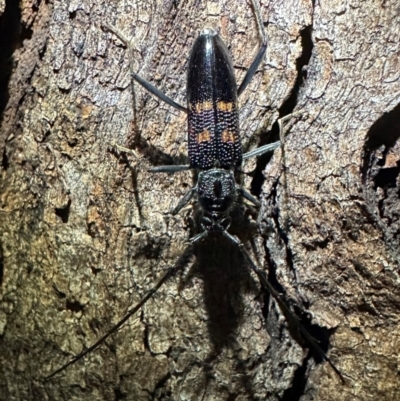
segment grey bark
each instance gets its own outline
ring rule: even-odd
[[[179,163],[186,157],[186,116],[163,104],[135,84],[131,91],[126,48],[100,26],[106,21],[134,40],[138,72],[180,103],[185,105],[185,72],[191,45],[203,26],[219,27],[222,36],[231,49],[239,83],[258,48],[258,36],[251,8],[246,1],[215,2],[137,1],[118,2],[74,0],[21,3],[21,26],[33,32],[13,54],[13,69],[8,84],[9,99],[3,114],[1,131],[0,234],[1,277],[0,300],[0,400],[321,400],[396,400],[400,398],[399,371],[399,173],[400,64],[400,15],[398,1],[341,2],[281,1],[261,4],[269,41],[265,62],[241,100],[241,124],[244,146],[254,147],[276,134],[276,119],[291,111],[300,113],[287,127],[284,152],[277,150],[265,170],[259,235],[254,242],[255,255],[289,300],[309,316],[303,317],[347,380],[344,386],[327,363],[317,363],[287,324],[276,305],[263,296],[255,277],[250,276],[237,253],[228,244],[208,242],[200,247],[182,274],[169,281],[151,301],[100,349],[48,382],[41,379],[92,343],[126,313],[182,253],[186,239],[193,235],[192,209],[173,217],[168,213],[193,183],[190,173],[150,174],[146,168],[169,161]],[[111,143],[133,147],[138,158],[115,151]],[[252,221],[238,233],[247,243],[253,236]],[[246,164],[245,170],[264,169],[266,162]],[[245,178],[244,186],[250,188],[251,178]]]

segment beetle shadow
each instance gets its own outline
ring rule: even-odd
[[[236,342],[235,335],[243,319],[243,313],[246,307],[243,295],[252,293],[255,297],[262,292],[258,280],[253,277],[239,248],[231,243],[228,239],[221,235],[211,233],[202,241],[195,244],[193,252],[195,257],[194,262],[185,276],[181,278],[180,290],[194,277],[199,277],[203,282],[203,298],[208,317],[207,327],[210,338],[215,353],[219,353],[223,348],[231,346]],[[238,236],[246,246],[257,232],[257,225],[247,215],[250,210],[242,205],[238,205],[231,214],[231,225],[228,230],[230,234]],[[201,215],[201,210],[195,210],[195,217],[191,222],[191,237],[202,231],[199,223]]]
[[[224,349],[231,349],[235,354],[241,347],[238,337],[241,325],[245,323],[248,317],[246,312],[248,308],[246,294],[263,302],[264,293],[257,278],[253,277],[240,250],[222,235],[210,235],[202,241],[195,244],[193,252],[195,259],[189,270],[180,280],[180,290],[186,286],[193,277],[199,277],[203,282],[203,292],[202,296],[207,314],[207,325],[209,340],[212,346],[208,356],[200,363],[209,380],[213,380],[213,369]],[[237,215],[232,217],[232,224],[228,231],[233,235],[237,236],[247,246],[256,233],[257,225],[243,213],[243,208],[239,208]],[[240,377],[242,382],[247,384],[243,389],[252,396],[252,378],[244,367],[239,358],[234,364],[233,376]],[[265,319],[264,312],[261,318]]]
[[[245,304],[243,295],[250,292],[256,295],[259,290],[256,280],[251,276],[239,251],[224,238],[210,238],[196,247],[194,252],[196,261],[192,268],[196,274],[203,279],[203,298],[208,317],[207,325],[210,340],[213,346],[213,352],[218,354],[226,347],[234,346],[236,334],[243,319]]]

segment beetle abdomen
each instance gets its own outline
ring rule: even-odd
[[[195,42],[191,54],[188,67],[187,92],[188,108],[188,141],[190,164],[192,168],[208,169],[214,167],[222,167],[227,168],[240,165],[242,161],[242,153],[239,132],[237,89],[232,62],[228,50],[222,40],[216,32],[210,29],[204,29]]]

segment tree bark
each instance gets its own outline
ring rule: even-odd
[[[2,39],[12,54],[11,74],[1,68],[4,98],[0,141],[2,157],[0,191],[0,400],[319,400],[400,400],[399,367],[399,180],[400,148],[396,142],[400,134],[400,16],[397,0],[328,2],[294,1],[261,2],[261,12],[267,25],[268,49],[263,65],[241,99],[241,130],[245,150],[278,139],[277,118],[296,113],[286,126],[284,147],[269,162],[266,158],[246,163],[244,185],[262,198],[259,233],[255,235],[253,215],[232,231],[248,244],[253,240],[253,256],[298,313],[304,325],[319,341],[346,380],[344,385],[328,364],[318,360],[288,324],[276,304],[261,292],[257,279],[250,274],[238,252],[225,242],[204,241],[182,273],[171,279],[131,320],[99,349],[47,382],[42,379],[95,341],[126,313],[183,253],[185,241],[195,233],[192,209],[175,216],[168,214],[194,182],[190,173],[150,174],[150,166],[187,161],[186,116],[164,104],[135,83],[131,91],[127,49],[101,26],[109,23],[134,41],[137,72],[179,103],[185,105],[185,72],[191,47],[199,31],[208,25],[218,29],[231,51],[239,83],[260,46],[252,9],[247,1],[122,1],[22,1],[19,11],[6,4],[1,21]],[[5,20],[22,29],[4,37]],[[114,143],[132,148],[138,157],[115,150]]]

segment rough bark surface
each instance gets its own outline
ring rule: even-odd
[[[252,219],[235,231],[247,243],[255,236],[254,253],[277,287],[297,309],[309,331],[319,340],[347,381],[344,386],[328,364],[316,361],[286,322],[279,309],[262,294],[257,279],[249,274],[239,254],[226,243],[204,242],[181,274],[169,281],[145,307],[99,349],[48,382],[41,379],[88,346],[124,315],[182,253],[186,239],[194,234],[191,209],[172,217],[168,212],[192,185],[191,173],[151,174],[146,169],[157,164],[182,163],[186,154],[186,116],[166,106],[137,85],[130,88],[127,51],[115,37],[102,29],[102,23],[109,23],[134,40],[138,72],[180,103],[185,105],[185,73],[190,48],[199,31],[206,26],[217,27],[231,50],[239,83],[258,48],[259,40],[251,6],[245,1],[103,1],[77,0],[48,2],[29,0],[20,3],[20,12],[6,3],[1,21],[2,41],[6,17],[21,27],[6,45],[13,51],[11,75],[1,70],[4,96],[0,143],[2,156],[0,194],[0,400],[285,400],[380,400],[400,400],[399,359],[400,335],[399,222],[400,110],[400,22],[398,1],[263,1],[261,6],[270,44],[262,67],[241,99],[241,129],[246,150],[277,138],[277,119],[294,111],[302,113],[287,126],[284,151],[278,150],[266,168],[266,159],[248,163],[243,169],[256,172],[243,183],[262,197],[260,235],[255,235]],[[138,158],[113,150],[112,142],[133,148]],[[259,187],[263,173],[266,178],[261,192]]]

